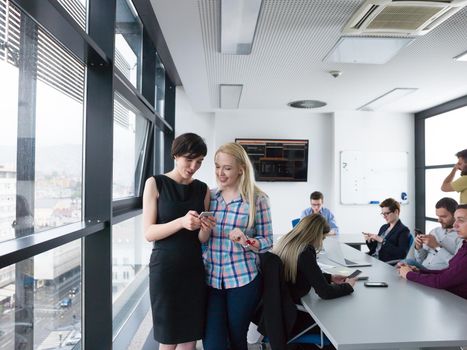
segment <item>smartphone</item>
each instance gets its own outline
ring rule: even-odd
[[[417,228],[415,228],[414,231],[415,236],[419,235],[423,235],[423,234],[422,230],[421,230]]]
[[[385,282],[364,282],[364,285],[367,287],[388,287],[388,284]]]
[[[361,275],[362,271],[357,269],[357,270],[354,271],[354,272],[347,276],[347,278],[352,278],[357,277],[360,273]]]
[[[358,276],[357,279],[357,281],[367,280],[370,278],[367,276]]]
[[[200,213],[198,217],[200,218],[205,217],[214,216],[214,212],[210,211],[204,211]]]

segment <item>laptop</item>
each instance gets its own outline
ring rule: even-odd
[[[356,267],[371,266],[371,263],[363,261],[353,261],[345,258],[341,248],[341,243],[336,239],[332,238],[328,238],[323,240],[323,246],[325,250],[327,258],[341,265],[348,267]]]

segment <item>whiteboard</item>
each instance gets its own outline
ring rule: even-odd
[[[341,188],[340,195],[341,204],[378,204],[387,198],[391,197],[404,204],[408,203],[408,157],[407,152],[378,152],[356,151],[342,151],[340,155],[340,182]]]

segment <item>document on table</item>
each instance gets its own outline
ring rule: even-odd
[[[353,272],[349,269],[341,266],[337,266],[326,264],[319,262],[318,263],[318,264],[322,271],[323,271],[330,274],[335,274],[342,275],[346,276]]]

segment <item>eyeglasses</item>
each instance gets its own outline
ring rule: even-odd
[[[390,212],[381,212],[380,214],[384,217],[388,216],[390,214],[394,212],[392,211],[388,211]]]

